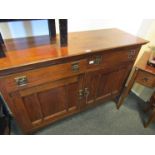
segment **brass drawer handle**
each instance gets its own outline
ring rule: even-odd
[[[100,64],[102,60],[102,57],[100,56],[96,56],[95,60],[95,64]]]
[[[142,79],[144,80],[142,81],[147,82],[148,80],[148,78],[146,77]]]
[[[71,66],[73,72],[78,72],[79,70],[79,63],[73,63]]]
[[[27,83],[28,81],[26,76],[22,76],[20,77],[16,77],[15,80],[17,85],[19,86],[23,86],[27,85]]]
[[[89,60],[88,64],[89,62],[89,65],[95,64],[95,60]]]
[[[97,65],[101,63],[102,59],[102,56],[96,56],[95,59],[89,60],[89,62],[88,62],[90,65],[95,64]]]
[[[89,92],[88,88],[85,88],[84,91],[84,95],[87,97],[88,96],[90,92]]]

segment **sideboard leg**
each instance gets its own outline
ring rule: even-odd
[[[118,110],[122,104],[123,104],[125,99],[129,93],[131,89],[134,84],[138,71],[136,68],[135,70],[127,86],[128,87],[125,87],[123,91],[122,92],[122,93],[119,98],[117,103],[116,104]]]

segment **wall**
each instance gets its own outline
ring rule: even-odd
[[[141,19],[139,20],[129,19],[131,20],[125,20],[103,19],[93,19],[95,20],[89,19],[85,20],[77,19],[69,19],[68,22],[68,28],[69,32],[78,31],[90,30],[107,28],[111,28],[116,27],[126,31],[133,34],[137,34],[137,33],[142,21]],[[48,34],[48,29],[47,20],[38,20],[34,21],[27,21],[21,22],[23,21],[4,23],[0,23],[0,31],[5,39],[12,38],[24,37],[29,36],[40,35],[44,35]],[[56,26],[57,32],[59,32],[58,27],[58,20],[56,20]]]
[[[148,46],[153,45],[155,46],[155,19],[146,19],[142,21],[141,25],[137,34],[137,35],[146,39],[150,41],[150,43],[142,47],[140,51],[139,55],[137,59],[138,60],[142,54],[146,51],[151,50],[148,47]],[[155,89],[151,89],[143,86],[139,84],[135,84],[133,88],[132,87],[132,91],[145,101],[147,101],[148,100]]]

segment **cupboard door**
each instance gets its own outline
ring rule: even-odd
[[[87,72],[85,78],[84,95],[85,93],[85,103],[86,105],[95,103],[96,101],[105,99],[113,96],[118,94],[123,86],[127,76],[130,70],[130,65],[126,65],[122,66],[110,69],[108,71],[104,69],[99,69],[101,70]]]
[[[99,81],[99,71],[89,71],[91,72],[87,72],[85,78],[84,94],[86,102],[85,100],[85,104],[87,105],[88,104],[93,104],[95,101],[95,97],[97,89],[97,88]]]
[[[115,73],[114,77],[115,76],[111,89],[112,87],[111,91],[112,95],[116,95],[116,94],[120,93],[120,92],[125,85],[126,80],[129,74],[131,69],[131,65],[127,65],[129,66],[119,68]]]
[[[101,69],[99,75],[100,79],[99,77],[99,82],[96,93],[96,100],[99,100],[107,98],[111,96],[117,95],[120,91],[124,85],[128,74],[129,74],[130,69],[130,65],[128,66],[129,65],[122,67],[120,67],[117,69],[112,70],[106,73],[103,71]]]
[[[79,97],[79,90],[82,86],[81,82],[82,80],[82,76],[76,76],[64,79],[63,79],[56,81],[47,83],[34,87],[26,89],[21,90],[17,92],[12,93],[12,97],[15,105],[21,110],[16,112],[21,114],[20,115],[19,117],[22,117],[23,121],[25,116],[25,121],[27,124],[26,128],[23,124],[22,123],[23,128],[25,128],[28,130],[47,121],[48,121],[59,118],[62,116],[66,115],[69,113],[78,111],[80,102]]]

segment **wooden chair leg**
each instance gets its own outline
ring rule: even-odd
[[[155,109],[149,117],[148,121],[145,123],[144,122],[144,127],[147,128],[151,122],[153,122],[155,119]]]

